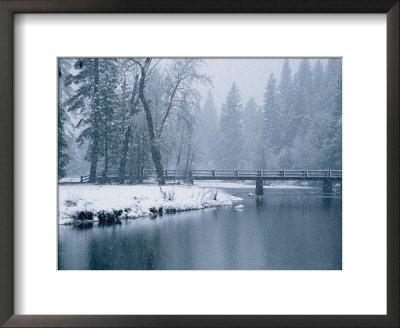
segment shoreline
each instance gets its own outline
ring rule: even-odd
[[[114,222],[123,218],[136,218],[149,216],[152,217],[159,215],[206,208],[232,205],[235,202],[243,199],[216,188],[207,188],[198,186],[186,185],[167,185],[163,186],[153,185],[105,185],[83,184],[59,184],[59,211],[58,224],[70,224],[74,222]]]
[[[168,184],[161,187],[155,184],[123,185],[114,184],[106,185],[71,183],[59,183],[59,207],[58,224],[67,224],[85,222],[115,222],[121,219],[135,219],[141,217],[155,217],[159,215],[175,213],[179,212],[224,206],[230,206],[243,199],[222,189],[246,189],[251,190],[255,188],[254,184],[239,182],[226,182],[218,180],[214,181],[196,181],[194,185],[180,184]],[[282,183],[264,185],[264,189],[292,189],[315,190],[316,186]]]

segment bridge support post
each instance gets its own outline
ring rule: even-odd
[[[257,196],[262,196],[263,194],[263,179],[261,178],[257,178],[256,181],[256,190],[255,192]]]
[[[332,181],[329,179],[325,179],[323,182],[323,193],[326,194],[332,194]]]

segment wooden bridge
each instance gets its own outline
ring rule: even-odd
[[[332,182],[342,180],[342,170],[268,170],[264,169],[260,170],[224,169],[201,169],[186,171],[182,170],[164,169],[163,173],[165,180],[185,180],[191,183],[195,180],[256,180],[256,195],[263,195],[263,181],[288,180],[323,181],[323,193],[332,193]],[[120,178],[117,170],[110,170],[105,178],[104,173],[97,173],[96,177],[96,181],[100,181],[104,180],[111,181],[119,181]],[[144,169],[139,180],[145,180],[151,178],[157,178],[156,169]],[[89,182],[89,176],[81,176],[81,183]]]

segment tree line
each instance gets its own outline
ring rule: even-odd
[[[329,59],[325,68],[318,59],[313,66],[308,59],[304,59],[300,62],[297,72],[293,73],[290,67],[290,63],[287,58],[284,62],[279,81],[273,74],[270,75],[265,89],[263,103],[259,106],[252,97],[243,105],[238,87],[233,83],[222,106],[219,123],[207,122],[204,133],[212,134],[211,140],[206,147],[209,153],[207,158],[212,158],[214,166],[226,168],[239,168],[254,169],[258,168],[275,169],[341,169],[342,163],[342,72],[340,59]],[[210,93],[204,105],[203,112],[216,112]]]
[[[318,60],[313,66],[307,58],[300,62],[297,72],[292,72],[289,60],[284,61],[279,81],[272,73],[265,88],[263,103],[259,105],[252,97],[243,105],[239,88],[233,83],[220,110],[219,115],[210,90],[201,108],[200,103],[199,84],[211,84],[211,79],[200,72],[204,61],[192,58],[167,59],[147,58],[76,58],[78,59],[59,59],[58,135],[59,177],[66,176],[76,162],[76,149],[84,149],[90,182],[95,182],[100,173],[106,183],[109,170],[117,170],[120,183],[142,181],[143,168],[156,168],[158,183],[165,184],[164,168],[173,168],[187,173],[193,168],[259,169],[263,168],[306,169],[341,169],[341,115],[342,111],[341,90],[341,60],[330,58],[325,66]],[[71,137],[67,127],[72,124],[79,132],[77,137]]]

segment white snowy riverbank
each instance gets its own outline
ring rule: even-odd
[[[197,186],[206,187],[223,188],[227,188],[232,189],[236,188],[245,189],[243,188],[255,189],[255,181],[251,181],[251,180],[239,182],[231,181],[216,180],[212,181],[213,180],[207,180],[203,181],[196,181],[193,183]],[[306,183],[298,183],[291,181],[287,181],[283,182],[279,181],[278,182],[274,182],[268,185],[266,184],[262,187],[265,189],[314,189],[317,187],[310,186]]]
[[[74,184],[70,185],[59,185],[59,224],[63,224],[71,222],[80,212],[85,211],[94,213],[94,220],[97,220],[96,213],[101,211],[110,212],[122,210],[127,217],[139,217],[151,214],[151,209],[162,207],[164,211],[170,209],[178,211],[200,209],[209,207],[224,206],[229,206],[235,201],[239,201],[242,199],[214,188],[205,188],[197,186],[171,185],[160,187],[156,185],[103,185],[81,184]]]

